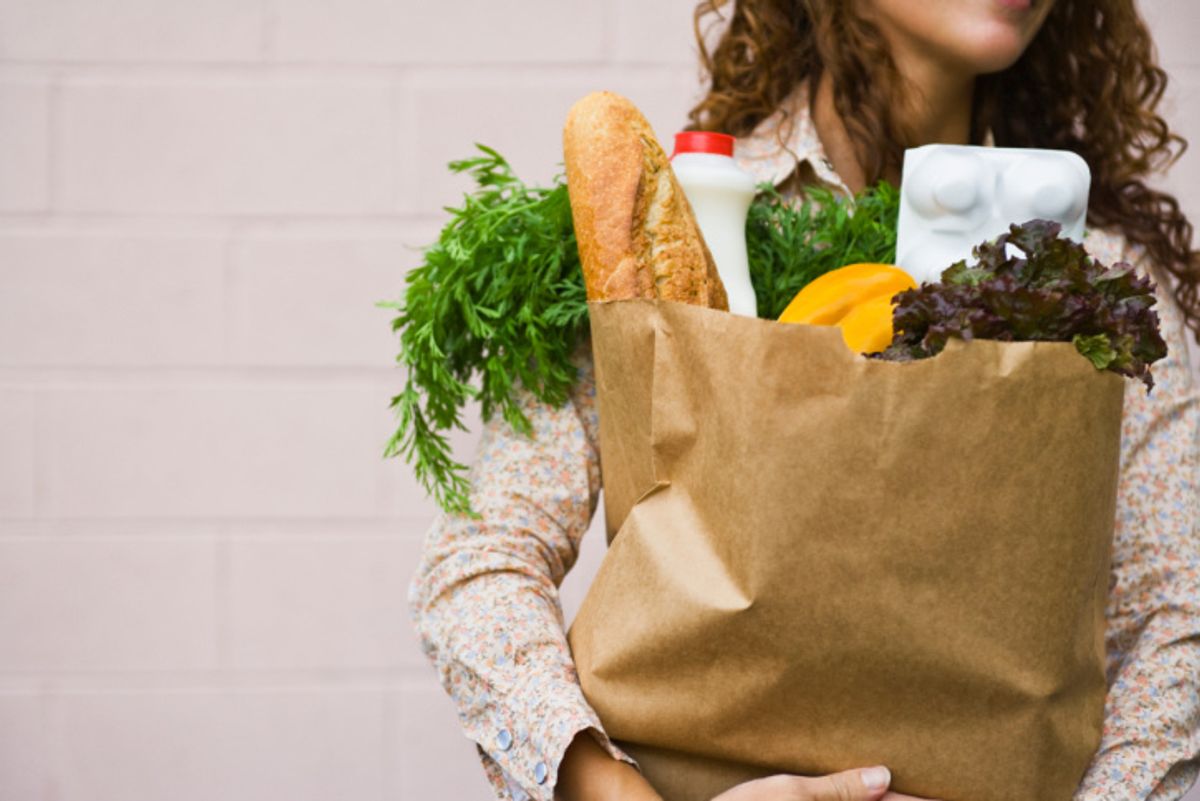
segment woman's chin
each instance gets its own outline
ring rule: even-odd
[[[962,64],[975,74],[985,74],[1003,71],[1018,61],[1028,45],[1019,32],[1010,30],[991,31],[985,36],[978,37],[963,43],[968,46],[959,53]]]

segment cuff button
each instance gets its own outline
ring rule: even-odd
[[[508,751],[513,744],[513,737],[509,730],[503,729],[498,733],[497,740],[499,748],[503,751]]]
[[[539,785],[544,784],[548,776],[548,768],[544,762],[538,762],[535,767],[534,772],[534,779]]]

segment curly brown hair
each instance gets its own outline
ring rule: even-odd
[[[1131,0],[1057,0],[1039,32],[1018,61],[1006,70],[977,78],[971,136],[976,143],[989,128],[998,146],[1054,148],[1077,152],[1092,169],[1088,225],[1118,229],[1130,243],[1143,246],[1152,264],[1165,272],[1187,323],[1200,343],[1200,251],[1192,250],[1193,227],[1172,195],[1147,187],[1146,176],[1174,164],[1187,145],[1156,112],[1168,81],[1158,64],[1150,33]],[[730,0],[701,0],[695,12],[695,29],[703,67],[711,81],[707,93],[689,114],[691,127],[744,135],[773,113],[802,81],[814,89],[817,77],[828,71],[834,91],[834,101],[870,184],[899,169],[905,147],[917,143],[893,110],[905,87],[880,31],[857,12],[853,0],[738,0],[727,20],[720,11]],[[706,22],[713,15],[724,27],[714,46],[709,46]]]

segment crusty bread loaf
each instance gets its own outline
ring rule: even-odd
[[[654,297],[728,310],[727,295],[689,204],[648,122],[629,100],[610,92],[595,92],[578,101],[569,112],[564,130],[564,157],[573,219],[589,301]]]

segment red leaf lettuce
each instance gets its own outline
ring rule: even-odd
[[[1058,236],[1062,226],[1047,220],[1033,220],[1021,225],[1011,225],[1008,233],[973,248],[974,264],[959,261],[942,272],[941,281],[896,294],[893,326],[897,333],[892,345],[875,357],[905,362],[937,355],[951,337],[1013,341],[1069,341],[1099,369],[1108,369],[1154,386],[1148,365],[1166,356],[1167,348],[1159,330],[1153,282],[1122,261],[1107,268],[1089,256],[1082,245]],[[1009,255],[1010,245],[1024,256]]]

